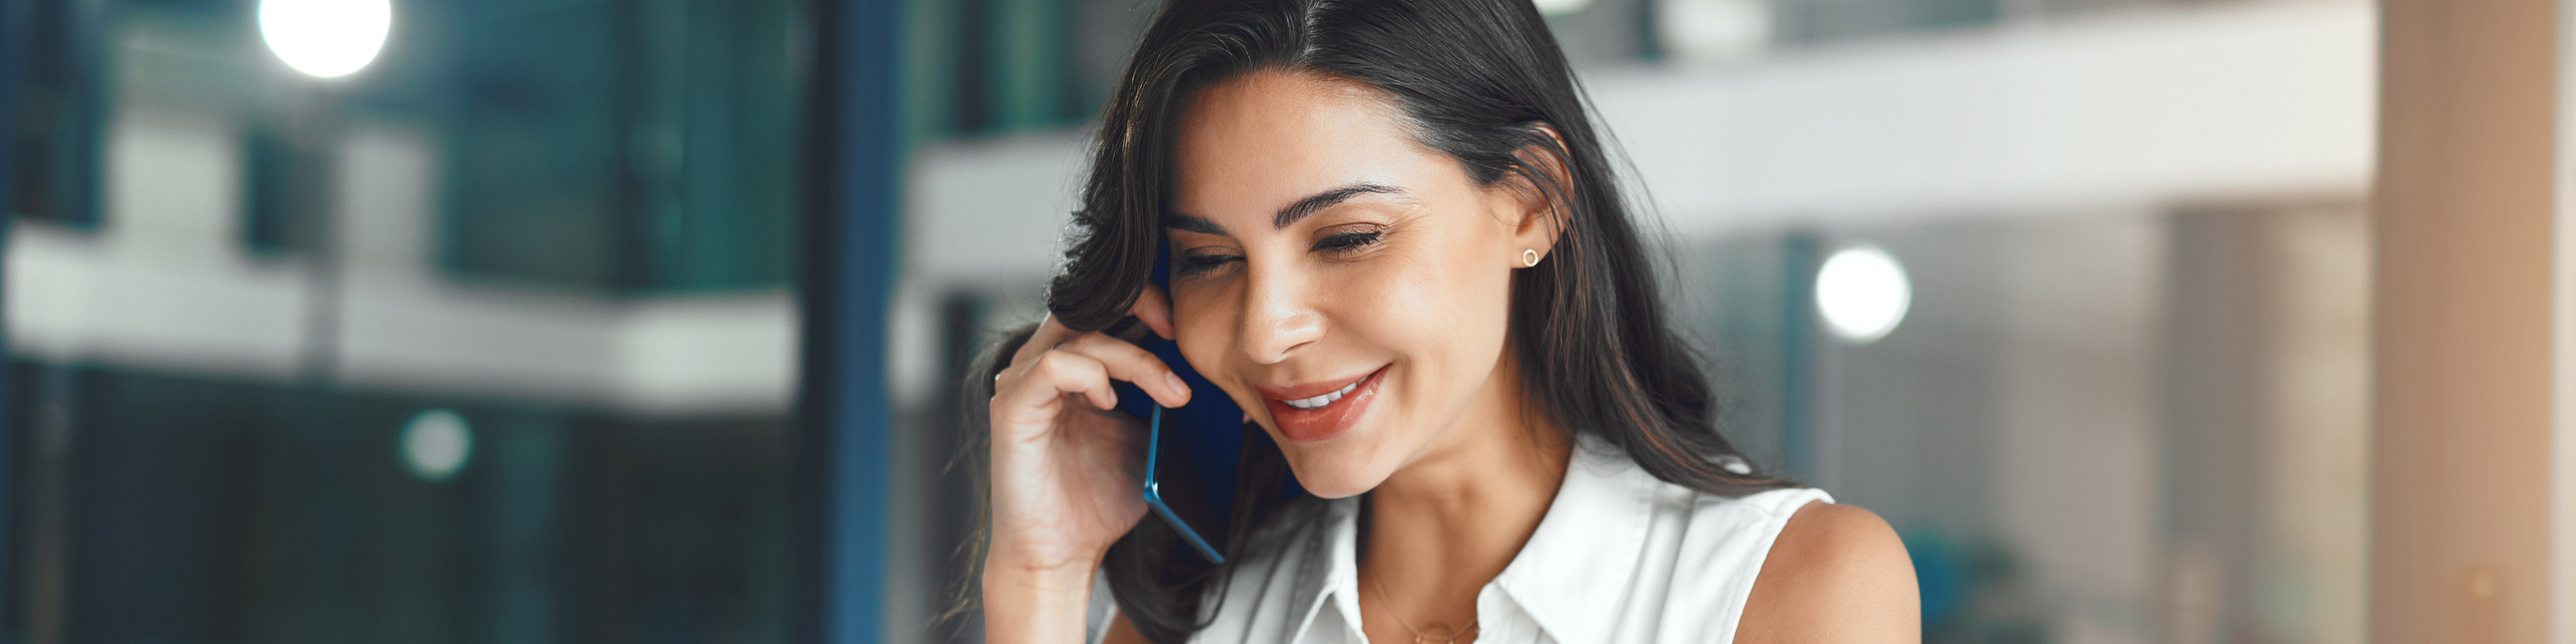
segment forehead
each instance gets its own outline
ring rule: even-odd
[[[1182,213],[1217,221],[1231,230],[1247,230],[1236,222],[1267,222],[1275,209],[1313,193],[1358,182],[1404,187],[1418,182],[1444,158],[1415,144],[1400,111],[1382,94],[1361,84],[1301,72],[1255,71],[1202,90],[1190,98],[1175,143],[1174,206]]]

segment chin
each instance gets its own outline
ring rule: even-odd
[[[1358,495],[1369,491],[1384,481],[1392,473],[1377,463],[1370,449],[1357,449],[1358,445],[1299,445],[1282,449],[1292,471],[1301,486],[1308,492],[1320,498],[1335,499]]]

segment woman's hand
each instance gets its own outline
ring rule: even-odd
[[[1140,520],[1148,509],[1141,497],[1143,422],[1118,411],[1112,380],[1131,381],[1165,407],[1186,404],[1191,393],[1167,365],[1151,353],[1127,341],[1100,333],[1076,333],[1049,317],[998,375],[991,403],[991,545],[985,561],[984,586],[988,637],[993,641],[1059,641],[1067,625],[1078,638],[1093,574],[1106,549]],[[1129,312],[1159,336],[1172,337],[1169,306],[1160,288],[1148,285]]]

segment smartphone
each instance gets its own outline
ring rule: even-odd
[[[1148,421],[1147,466],[1141,492],[1154,514],[1170,524],[1199,554],[1215,564],[1225,561],[1207,537],[1221,535],[1224,525],[1191,526],[1172,507],[1174,492],[1211,511],[1204,516],[1229,517],[1239,471],[1239,459],[1244,447],[1243,412],[1223,391],[1193,370],[1172,342],[1146,332],[1138,344],[1155,354],[1177,373],[1193,394],[1189,403],[1179,408],[1164,408],[1135,386],[1124,381],[1115,383],[1121,410]],[[1169,291],[1169,243],[1159,247],[1151,281]]]

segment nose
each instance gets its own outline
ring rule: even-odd
[[[1239,344],[1250,358],[1261,364],[1275,364],[1285,360],[1291,352],[1320,338],[1324,331],[1323,317],[1307,301],[1308,287],[1294,268],[1247,265],[1247,282],[1239,332]]]

